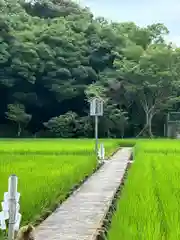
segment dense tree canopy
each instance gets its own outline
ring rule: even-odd
[[[138,135],[155,136],[163,136],[163,129],[167,112],[171,110],[175,111],[179,110],[180,76],[180,50],[165,42],[164,37],[168,33],[168,29],[162,24],[154,24],[145,28],[141,28],[132,23],[119,23],[109,22],[102,18],[95,19],[89,9],[80,7],[73,2],[65,0],[39,0],[35,1],[13,0],[0,0],[0,125],[0,137],[28,136],[51,137],[93,137],[93,120],[89,115],[89,98],[93,96],[101,96],[104,100],[104,115],[100,120],[100,131],[101,137],[132,137]]]

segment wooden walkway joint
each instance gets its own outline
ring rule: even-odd
[[[63,203],[59,207],[55,212],[51,215],[41,224],[37,227],[36,232],[36,240],[92,240],[96,239],[96,235],[98,234],[98,229],[100,229],[102,225],[105,215],[109,208],[113,198],[119,186],[125,172],[129,159],[131,155],[131,148],[124,148],[119,150],[115,155],[111,157],[111,160],[105,162],[105,164],[94,174],[76,191]]]

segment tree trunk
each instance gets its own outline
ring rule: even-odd
[[[110,138],[110,130],[108,128],[107,133],[107,138]]]
[[[120,129],[121,135],[122,140],[124,138],[124,134],[125,130],[124,132],[124,127],[121,127],[121,131]]]
[[[152,127],[152,121],[154,114],[152,112],[148,111],[146,113],[145,111],[146,117],[146,122],[144,127],[136,137],[138,137],[145,133],[146,134],[151,138],[153,138]]]
[[[21,135],[22,130],[21,127],[20,123],[18,123],[18,131],[17,136],[20,137]]]
[[[152,138],[153,137],[152,130],[152,117],[153,117],[151,113],[146,113],[146,120],[147,130],[148,136]]]

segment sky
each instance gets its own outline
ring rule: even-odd
[[[88,6],[94,14],[96,16],[102,16],[110,20],[122,22],[131,21],[135,22],[138,26],[144,26],[155,23],[164,23],[170,32],[169,37],[168,35],[167,40],[171,41],[179,46],[180,46],[180,0],[76,0],[81,2],[81,4]]]

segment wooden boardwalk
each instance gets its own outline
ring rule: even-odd
[[[98,233],[98,229],[100,229],[104,218],[108,210],[112,200],[120,184],[120,182],[123,177],[129,158],[131,154],[131,148],[123,148],[116,153],[109,161],[106,161],[104,165],[94,174],[71,196],[51,215],[41,224],[37,227],[36,232],[36,240],[94,240]]]

